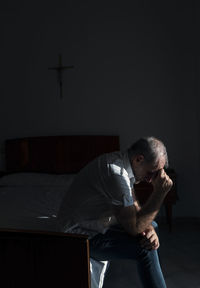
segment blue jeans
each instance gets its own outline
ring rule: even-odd
[[[118,259],[129,259],[136,260],[139,276],[144,288],[166,288],[165,281],[161,269],[157,250],[153,250],[149,251],[141,247],[139,237],[134,237],[119,229],[110,229],[104,234],[99,234],[90,240],[90,256],[94,259],[100,261],[110,261]],[[153,220],[152,224],[157,232],[157,224]]]

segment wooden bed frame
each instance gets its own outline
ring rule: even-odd
[[[86,236],[61,233],[56,233],[36,231],[29,231],[7,230],[4,229],[0,231],[0,248],[1,252],[0,263],[1,279],[2,287],[7,288],[43,287],[54,288],[64,287],[83,288],[90,288],[90,278],[89,243]],[[6,169],[5,173],[22,172],[71,173],[76,173],[90,161],[99,155],[103,153],[119,150],[119,136],[114,136],[69,135],[67,136],[49,136],[7,140],[5,144],[6,160]]]
[[[86,288],[90,287],[89,246],[88,240],[86,236],[61,233],[52,233],[36,231],[10,230],[4,230],[0,230],[0,251],[1,255],[0,260],[0,264],[1,286],[5,288],[33,288],[37,287],[41,288],[48,287],[52,288],[61,287],[81,287]]]

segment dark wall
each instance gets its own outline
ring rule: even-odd
[[[154,135],[161,138],[168,147],[170,163],[178,173],[178,192],[181,200],[176,208],[176,215],[200,216],[198,205],[200,198],[198,181],[199,165],[199,120],[198,112],[199,54],[198,35],[199,30],[197,1],[89,1],[63,1],[49,3],[30,1],[16,3],[12,1],[2,7],[0,21],[2,44],[0,54],[1,92],[0,119],[1,127],[0,138],[1,142],[8,138],[25,136],[67,134],[119,134],[121,139],[121,148],[125,148],[134,140],[143,135]],[[63,72],[63,99],[59,99],[59,89],[56,72],[48,70],[48,67],[58,64],[58,53],[62,53],[64,65],[74,65],[75,69]],[[192,204],[188,207],[188,192]],[[3,167],[3,153],[1,162]]]

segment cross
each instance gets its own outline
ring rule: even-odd
[[[60,53],[59,56],[58,66],[54,67],[50,67],[47,69],[52,70],[56,70],[58,74],[58,80],[60,88],[60,96],[61,100],[63,98],[62,87],[63,87],[62,76],[63,71],[67,69],[72,69],[75,67],[73,66],[63,66],[62,63],[62,56]]]

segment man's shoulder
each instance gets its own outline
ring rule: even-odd
[[[99,168],[100,167],[108,166],[114,164],[118,165],[119,167],[123,167],[124,165],[123,157],[123,153],[120,151],[115,151],[113,152],[105,153],[100,155],[91,162],[91,164],[97,164]],[[99,164],[103,164],[103,166],[99,166]]]
[[[108,165],[109,164],[116,164],[118,163],[119,165],[123,165],[124,152],[118,151],[113,151],[115,152],[108,153],[106,154],[107,158]]]
[[[93,176],[97,174],[101,173],[102,176],[110,176],[115,174],[118,175],[125,176],[126,173],[127,175],[126,168],[125,153],[120,151],[116,151],[112,152],[103,154],[100,155],[90,162],[80,171],[79,175],[81,176],[89,173],[90,177],[92,174]]]
[[[107,159],[107,166],[111,173],[112,174],[124,176],[127,176],[128,174],[126,170],[127,167],[126,163],[126,159],[127,157],[126,152],[116,151],[117,152],[110,153],[108,154]]]

